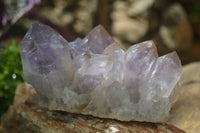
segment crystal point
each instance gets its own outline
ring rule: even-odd
[[[58,110],[84,114],[104,118],[111,118],[126,121],[134,120],[141,121],[162,122],[168,117],[172,102],[176,100],[174,95],[174,88],[182,73],[181,63],[178,56],[175,52],[159,57],[158,56],[156,47],[153,41],[146,41],[132,46],[126,51],[120,48],[119,44],[114,41],[104,28],[100,25],[94,28],[85,38],[81,39],[79,38],[72,42],[68,42],[60,35],[49,27],[39,23],[35,23],[31,27],[23,39],[20,45],[20,51],[23,64],[24,79],[35,88],[40,98],[41,105],[46,107],[51,110]]]

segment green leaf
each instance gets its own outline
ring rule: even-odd
[[[22,62],[21,62],[19,50],[17,42],[14,40],[12,40],[10,44],[4,44],[5,47],[4,48],[0,48],[0,102],[1,106],[0,111],[0,115],[1,117],[2,113],[6,111],[10,104],[12,104],[15,92],[15,89],[17,85],[23,82],[23,81]],[[13,76],[12,76],[14,73],[14,79]]]

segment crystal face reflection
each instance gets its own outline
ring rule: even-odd
[[[174,94],[174,89],[181,75],[182,71],[181,63],[175,51],[164,56],[158,57],[156,46],[153,41],[146,41],[132,46],[126,51],[120,48],[119,43],[118,45],[101,25],[94,28],[85,38],[81,39],[79,38],[72,42],[69,42],[56,32],[49,27],[39,23],[34,23],[29,30],[23,39],[20,45],[20,51],[23,64],[24,79],[33,86],[40,97],[40,104],[51,110],[58,110],[71,112],[91,115],[103,118],[111,118],[126,121],[134,120],[141,121],[161,122],[166,120],[169,115],[171,104],[176,100],[170,95]]]

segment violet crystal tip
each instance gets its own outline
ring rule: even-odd
[[[98,26],[91,31],[85,38],[81,39],[80,38],[72,42],[68,42],[59,34],[49,27],[39,23],[34,23],[24,37],[19,47],[23,64],[23,71],[25,80],[33,86],[40,97],[40,104],[51,110],[58,110],[91,115],[103,118],[111,118],[126,121],[136,120],[141,121],[160,122],[165,121],[168,117],[172,102],[175,100],[173,95],[175,86],[181,75],[182,71],[181,63],[178,56],[175,52],[159,57],[158,56],[156,47],[153,41],[147,41],[131,46],[126,52],[118,45],[101,25]]]

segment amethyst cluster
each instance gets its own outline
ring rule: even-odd
[[[126,121],[132,120],[158,122],[165,121],[169,115],[170,108],[177,98],[176,89],[176,84],[180,77],[182,72],[181,62],[175,51],[160,57],[158,57],[156,46],[152,41],[146,41],[132,46],[126,51],[120,48],[119,44],[116,43],[101,25],[96,27],[83,39],[79,38],[72,42],[68,42],[60,35],[49,27],[39,23],[34,23],[26,34],[20,45],[20,51],[23,64],[24,79],[33,86],[37,92],[40,98],[40,104],[50,110],[57,110],[96,116],[103,118],[111,118]]]

